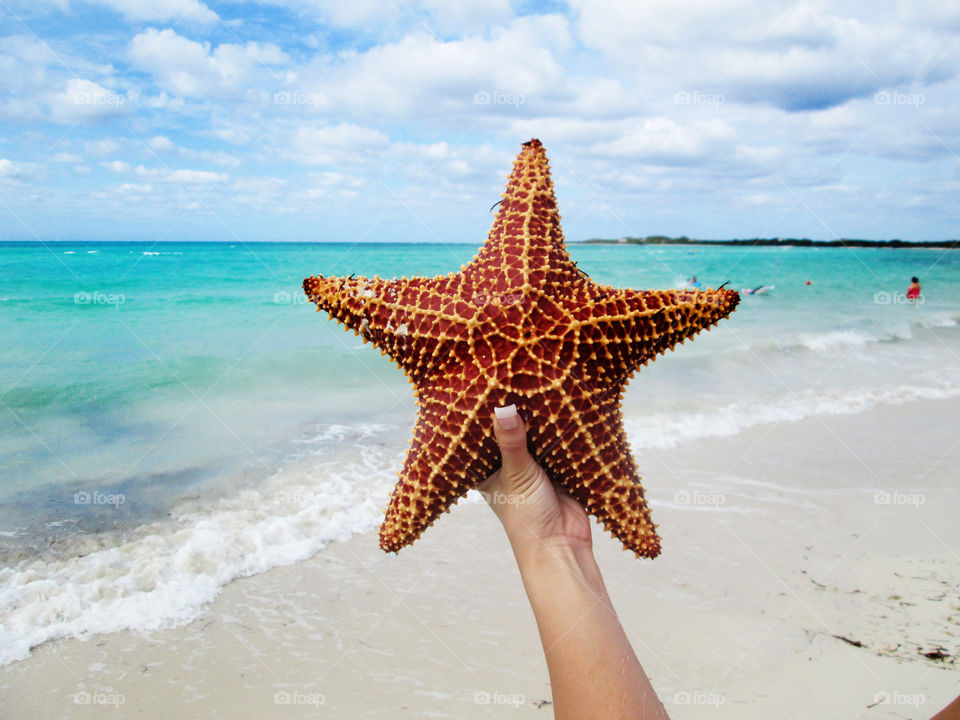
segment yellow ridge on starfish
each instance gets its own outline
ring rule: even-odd
[[[419,410],[410,447],[379,532],[381,548],[394,552],[415,541],[438,516],[499,467],[499,452],[492,430],[493,407],[516,404],[527,425],[530,450],[558,486],[575,498],[636,556],[657,557],[661,547],[622,425],[620,401],[630,375],[655,357],[732,313],[740,298],[733,290],[679,291],[637,291],[596,284],[579,271],[567,254],[546,154],[539,140],[526,142],[516,160],[491,231],[475,258],[457,273],[430,278],[309,277],[302,283],[309,300],[393,359],[411,380]]]

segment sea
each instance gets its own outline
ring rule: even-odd
[[[403,460],[416,412],[410,385],[392,362],[308,304],[300,286],[306,275],[429,276],[456,271],[476,253],[476,246],[441,244],[55,242],[0,245],[0,665],[25,658],[33,647],[51,638],[169,627],[195,619],[226,583],[321,553],[329,544],[376,529]],[[569,244],[570,255],[595,282],[635,289],[682,288],[694,274],[703,287],[768,288],[744,297],[734,315],[635,374],[624,397],[625,425],[654,509],[672,496],[643,455],[709,437],[734,436],[749,428],[821,416],[862,413],[871,407],[960,396],[960,251],[940,249],[607,245]],[[911,276],[919,276],[924,290],[918,302],[906,301]]]

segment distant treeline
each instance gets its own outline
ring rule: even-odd
[[[802,238],[766,238],[711,240],[692,239],[684,236],[676,238],[658,235],[640,238],[627,237],[614,240],[606,239],[590,239],[579,242],[586,244],[625,244],[658,245],[762,246],[870,247],[905,248],[943,248],[960,249],[960,240],[950,240],[913,242],[896,239],[889,240],[841,239],[827,241]]]

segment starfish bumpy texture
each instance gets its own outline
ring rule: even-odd
[[[529,141],[517,157],[490,234],[474,259],[457,273],[430,278],[309,277],[302,286],[311,301],[394,360],[412,382],[419,411],[410,446],[380,530],[380,548],[392,553],[415,541],[438,516],[499,467],[499,451],[492,430],[493,407],[515,404],[527,425],[529,448],[555,484],[574,497],[630,550],[643,557],[657,557],[661,547],[622,425],[620,402],[630,375],[655,357],[730,314],[740,298],[734,290],[678,291],[638,291],[595,284],[578,269],[567,254],[545,151],[538,140]]]

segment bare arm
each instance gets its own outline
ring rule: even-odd
[[[500,409],[494,425],[504,465],[479,487],[501,521],[510,540],[539,629],[552,686],[555,716],[558,720],[660,720],[669,718],[650,684],[618,620],[593,555],[589,519],[583,508],[569,496],[558,494],[544,472],[527,451],[525,427],[520,417]]]

